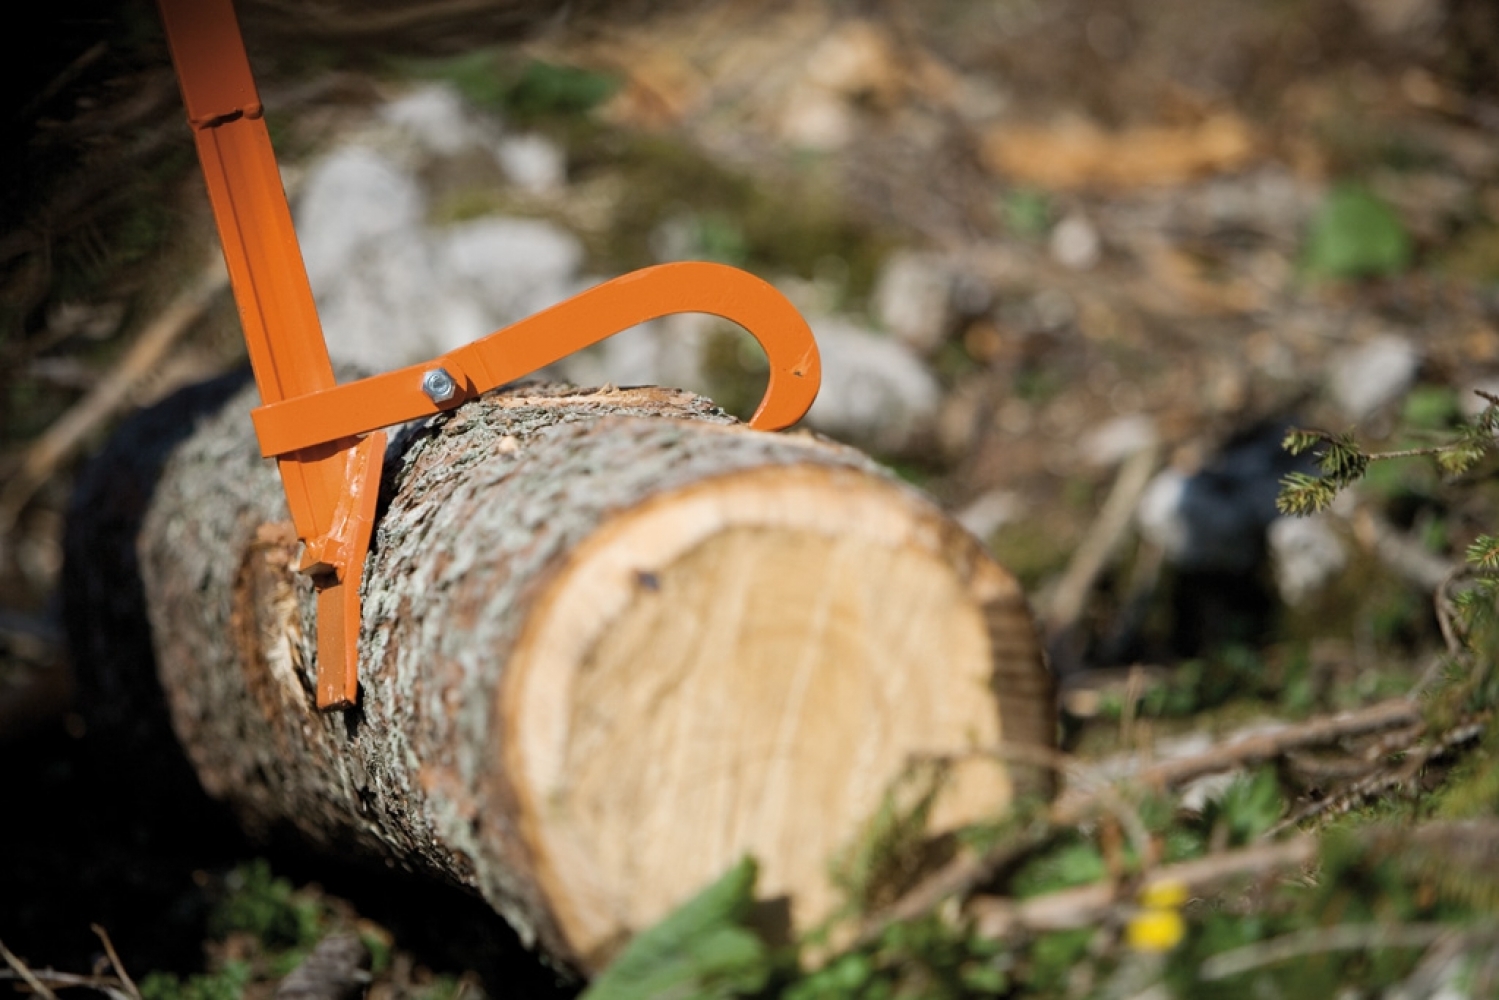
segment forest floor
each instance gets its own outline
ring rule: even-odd
[[[242,4],[250,47],[293,196],[336,142],[370,136],[410,94],[447,94],[501,151],[406,126],[406,157],[431,233],[486,217],[542,221],[577,244],[579,260],[546,279],[559,285],[675,257],[708,256],[749,268],[786,288],[827,338],[829,399],[813,426],[867,448],[957,514],[1027,586],[1062,685],[1063,748],[1096,775],[1232,750],[1227,765],[1185,765],[1162,786],[1238,766],[1231,802],[1169,809],[1143,839],[1201,841],[1170,860],[1278,845],[1345,815],[1428,821],[1426,849],[1495,867],[1499,792],[1478,780],[1494,743],[1477,681],[1439,717],[1398,706],[1446,685],[1455,664],[1488,677],[1451,597],[1471,546],[1499,527],[1493,455],[1453,476],[1428,457],[1378,463],[1326,513],[1282,518],[1274,504],[1284,476],[1313,468],[1280,448],[1288,427],[1351,433],[1362,449],[1418,449],[1458,440],[1499,388],[1499,16],[1482,0],[1290,0],[1274,4],[1113,0],[673,4],[647,18],[630,5],[582,4],[577,20],[501,23],[387,3],[362,19],[333,3],[309,13],[261,0]],[[147,999],[263,992],[329,928],[354,929],[375,953],[379,991],[423,997],[573,990],[519,954],[498,921],[468,899],[246,841],[205,802],[164,823],[125,788],[102,786],[89,712],[75,703],[55,606],[71,478],[121,415],[244,360],[227,292],[206,296],[177,327],[160,321],[217,251],[164,47],[147,7],[99,4],[95,20],[56,22],[34,83],[12,109],[0,266],[0,765],[8,780],[0,827],[0,940],[32,966],[91,973],[107,929],[130,970],[207,978],[154,981]],[[971,950],[952,968],[909,944],[802,995],[871,995],[882,968],[895,989],[941,991],[902,979],[889,955],[919,956],[955,994],[1141,995],[1155,979],[1128,961],[1124,917],[1109,940],[1031,921],[1006,900],[1075,889],[1123,863],[1139,817],[1078,834],[1053,810],[1051,838],[982,913],[1035,945],[1007,957]],[[1300,986],[1356,981],[1370,992],[1450,983],[1467,939],[1412,933],[1395,964],[1327,965]],[[759,390],[757,364],[731,332],[697,331],[690,364],[653,362],[738,412]],[[1459,905],[1421,868],[1431,901],[1369,911],[1401,932],[1449,919],[1491,929],[1499,888],[1473,888]],[[1197,962],[1233,937],[1198,912],[1188,936]],[[616,352],[577,370],[621,382],[638,375],[638,356]],[[1271,907],[1286,935],[1325,925],[1331,896],[1315,911]]]

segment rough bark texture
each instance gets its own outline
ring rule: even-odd
[[[292,571],[297,553],[277,475],[258,455],[246,412],[255,400],[247,389],[143,457],[162,468],[140,527],[138,553],[158,672],[177,735],[208,792],[229,802],[252,830],[290,825],[322,847],[385,857],[478,890],[520,933],[560,959],[592,967],[605,958],[640,915],[626,912],[599,922],[577,898],[557,900],[572,846],[549,853],[546,793],[520,776],[550,751],[534,717],[517,711],[564,695],[532,688],[550,683],[542,667],[559,642],[532,633],[567,631],[568,588],[586,583],[612,532],[640,541],[625,514],[783,478],[807,495],[848,496],[851,510],[898,509],[903,531],[952,575],[962,600],[973,599],[984,642],[985,691],[953,691],[953,699],[979,699],[993,729],[893,751],[961,749],[966,738],[1051,742],[1050,687],[1018,589],[960,529],[856,452],[802,436],[746,432],[702,399],[667,390],[576,392],[534,389],[490,397],[392,437],[375,542],[365,572],[359,708],[326,716],[313,710],[315,607],[310,584]],[[132,606],[106,618],[95,604],[118,603],[89,561],[128,558],[98,540],[133,526],[146,499],[140,473],[113,493],[99,473],[79,507],[69,552],[73,632],[105,663],[130,644],[109,648],[113,628],[130,636]],[[605,644],[612,625],[601,604],[599,621],[577,620],[588,641],[565,697],[586,701],[586,681]],[[630,579],[646,599],[698,578],[677,565],[642,566]],[[754,548],[771,530],[729,524],[723,545]],[[1008,795],[1008,776],[996,791],[992,779],[973,801],[995,805]],[[781,544],[840,530],[825,516],[806,534],[785,534]],[[617,586],[600,600],[634,608],[633,597]],[[582,715],[630,711],[614,702],[585,706]],[[782,517],[772,490],[768,524]],[[638,724],[649,730],[654,708],[645,707]],[[130,509],[129,517],[109,513],[116,499]],[[118,477],[129,456],[107,464]]]

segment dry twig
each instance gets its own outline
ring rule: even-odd
[[[1200,777],[1232,770],[1274,759],[1292,750],[1333,743],[1345,738],[1397,727],[1419,727],[1422,722],[1419,706],[1409,699],[1399,698],[1336,715],[1319,717],[1271,732],[1244,737],[1191,756],[1166,761],[1144,768],[1130,776],[1130,781],[1142,787],[1170,789]],[[1095,808],[1092,791],[1065,792],[1053,806],[1052,817],[1057,824],[1071,825]]]
[[[119,410],[134,387],[162,361],[171,347],[201,315],[229,280],[221,259],[216,259],[149,324],[111,371],[86,395],[31,444],[15,472],[0,492],[0,539],[10,534],[30,497],[77,448],[90,433]]]
[[[126,971],[108,933],[101,925],[91,923],[91,929],[100,939],[113,969],[131,1000],[142,1000],[138,987]]]
[[[1499,937],[1499,928],[1489,927],[1462,932],[1447,924],[1422,923],[1391,926],[1380,924],[1346,924],[1297,932],[1234,949],[1208,958],[1199,968],[1199,977],[1208,981],[1222,979],[1293,958],[1333,951],[1368,950],[1379,948],[1425,948],[1454,935],[1472,943]]]
[[[1108,881],[1060,890],[1021,901],[976,895],[968,904],[978,932],[985,937],[1006,938],[1018,933],[1042,933],[1090,926],[1103,920],[1114,908],[1134,898],[1137,887]],[[1171,884],[1183,886],[1189,894],[1202,895],[1230,881],[1305,868],[1315,860],[1318,842],[1312,835],[1302,835],[1280,843],[1257,845],[1157,868],[1138,881],[1139,893],[1158,885]]]
[[[1055,634],[1072,626],[1080,617],[1089,592],[1131,524],[1140,497],[1149,483],[1157,463],[1156,449],[1147,447],[1138,450],[1125,461],[1101,510],[1073,555],[1051,597],[1047,617],[1048,631]]]
[[[114,977],[94,975],[88,976],[59,972],[50,970],[31,970],[31,975],[44,984],[60,988],[85,988],[100,992],[114,1000],[138,1000],[138,997],[126,992],[119,980]],[[0,969],[0,980],[22,979],[22,977],[8,969]]]
[[[1322,815],[1342,815],[1361,803],[1392,789],[1404,786],[1415,778],[1427,764],[1449,752],[1457,746],[1480,736],[1488,720],[1486,715],[1465,721],[1441,734],[1427,745],[1390,749],[1388,753],[1403,752],[1406,756],[1398,767],[1388,768],[1350,783],[1335,794],[1311,803],[1277,823],[1267,834],[1271,836]]]
[[[46,1000],[57,1000],[56,994],[34,973],[28,968],[24,962],[10,951],[4,944],[0,941],[0,956],[15,974],[30,987],[32,991]]]
[[[861,944],[874,940],[888,925],[927,913],[945,898],[966,896],[1020,858],[1046,842],[1055,828],[1073,826],[1101,808],[1116,816],[1135,841],[1149,836],[1113,782],[1099,782],[1083,773],[1093,787],[1068,790],[1053,804],[1046,821],[1034,825],[1021,835],[980,856],[962,855],[916,885],[894,904],[865,923],[856,937]],[[1239,739],[1192,756],[1162,762],[1139,771],[1128,779],[1138,786],[1171,790],[1195,779],[1273,759],[1288,752],[1404,726],[1404,735],[1413,742],[1425,732],[1418,704],[1401,698]],[[1073,894],[1037,904],[1037,910],[1015,918],[1029,925],[1045,922],[1045,911],[1066,913],[1109,905],[1115,889],[1106,885],[1066,891]],[[1077,778],[1079,774],[1076,758],[1053,751],[1006,745],[977,752],[1016,762],[1043,767]],[[1179,877],[1177,867],[1192,881],[1207,881],[1220,866],[1228,872],[1239,862],[1218,860],[1228,855],[1203,859],[1206,871],[1199,871],[1187,863],[1147,876],[1147,882],[1162,877]],[[1263,864],[1266,857],[1303,857],[1310,848],[1299,840],[1269,848],[1265,856],[1241,852],[1244,865]],[[1450,737],[1468,734],[1473,722],[1437,741],[1433,748],[1452,745]],[[1141,858],[1151,856],[1136,843]]]

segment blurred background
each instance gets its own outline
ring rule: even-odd
[[[429,358],[627,269],[677,258],[721,259],[775,281],[808,315],[825,356],[825,385],[809,426],[865,449],[948,508],[1026,583],[1062,680],[1065,732],[1076,747],[1126,688],[1166,722],[1238,699],[1288,713],[1359,704],[1408,685],[1444,646],[1432,597],[1476,535],[1499,525],[1490,463],[1453,481],[1422,460],[1379,465],[1358,491],[1315,519],[1279,518],[1274,501],[1282,477],[1310,467],[1280,449],[1289,426],[1351,430],[1370,447],[1413,447],[1444,440],[1499,387],[1499,8],[1487,0],[715,0],[711,2],[238,0],[239,10],[332,353],[353,370],[380,370]],[[46,4],[7,29],[0,245],[0,746],[31,806],[3,821],[12,894],[64,885],[78,865],[53,858],[60,830],[82,837],[93,797],[77,755],[90,727],[77,709],[54,609],[64,518],[74,474],[125,414],[245,361],[181,104],[153,7],[127,0]],[[625,333],[546,374],[581,384],[676,384],[699,390],[744,417],[763,387],[763,362],[748,336],[709,319],[684,316]],[[229,840],[217,856],[178,863],[132,896],[99,871],[81,898],[157,898],[164,913],[197,891],[180,876],[234,863]],[[54,899],[31,916],[78,939],[90,919]],[[107,867],[140,866],[118,836]],[[52,961],[88,952],[77,939]]]

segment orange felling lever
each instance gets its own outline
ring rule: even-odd
[[[305,546],[300,569],[312,575],[318,593],[317,702],[319,709],[346,708],[357,703],[361,580],[372,533],[385,446],[383,427],[445,411],[634,325],[672,313],[703,312],[731,320],[752,333],[768,356],[770,371],[766,393],[749,424],[771,431],[795,424],[811,406],[820,385],[819,355],[809,327],[789,301],[769,284],[736,268],[705,262],[668,263],[624,275],[429,362],[341,385],[336,382],[231,0],[158,0],[210,197],[262,405],[251,413],[263,455],[277,458],[293,522]]]

